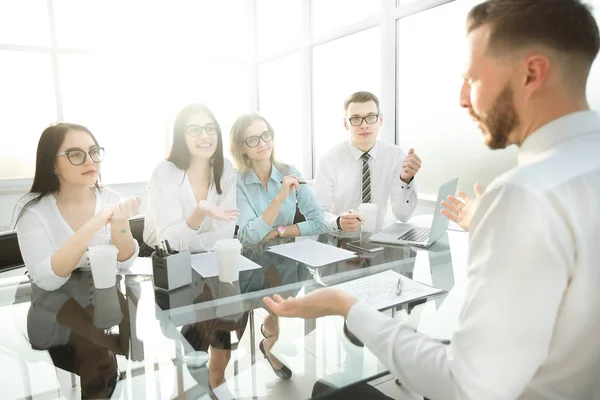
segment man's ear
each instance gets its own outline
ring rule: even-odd
[[[349,130],[348,121],[346,118],[343,119],[344,127],[347,130]]]
[[[544,85],[548,78],[551,66],[551,63],[548,57],[540,54],[534,54],[526,58],[524,68],[525,76],[523,80],[523,85],[524,91],[528,98],[532,96],[540,87]]]

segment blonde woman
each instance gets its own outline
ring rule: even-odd
[[[326,230],[323,213],[310,189],[306,186],[299,172],[292,166],[281,163],[276,160],[274,150],[274,131],[266,119],[257,113],[240,115],[232,127],[230,141],[231,153],[238,173],[237,182],[237,204],[240,214],[238,219],[240,239],[249,243],[258,243],[269,238],[320,234]],[[306,221],[293,224],[297,204]]]

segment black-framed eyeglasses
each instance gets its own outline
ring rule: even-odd
[[[71,164],[76,166],[84,164],[87,158],[87,155],[89,155],[92,161],[96,163],[100,163],[103,159],[104,155],[104,147],[96,147],[91,149],[87,152],[82,149],[69,149],[56,155],[56,157],[66,155]]]
[[[247,138],[243,141],[248,147],[253,148],[258,146],[259,144],[261,139],[266,143],[272,141],[274,137],[274,133],[271,131],[265,131],[259,136],[252,136]]]
[[[354,126],[358,126],[362,125],[363,121],[365,121],[369,124],[373,124],[377,122],[379,118],[380,114],[375,114],[377,115],[368,115],[364,117],[353,117],[347,118],[351,125]]]
[[[203,131],[208,135],[217,135],[219,130],[219,125],[214,123],[209,123],[208,125],[202,126],[194,124],[186,126],[185,131],[186,134],[193,137],[196,137],[201,135]]]

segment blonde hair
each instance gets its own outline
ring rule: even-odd
[[[237,171],[244,175],[249,173],[252,169],[251,161],[247,155],[243,153],[244,139],[244,135],[247,129],[256,121],[262,121],[266,124],[269,131],[274,132],[271,125],[263,116],[255,112],[240,115],[232,126],[230,133],[230,152],[233,159],[234,166]],[[278,161],[275,156],[274,139],[272,140],[273,146],[270,159],[272,165],[276,167],[281,173],[287,173],[289,166]]]

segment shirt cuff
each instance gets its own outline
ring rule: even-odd
[[[334,214],[326,212],[325,211],[324,215],[326,222],[327,229],[331,232],[335,232],[339,231],[338,227],[337,226],[337,220],[338,216]]]
[[[409,183],[406,183],[399,178],[400,182],[400,191],[405,195],[403,196],[407,196],[414,191],[415,187],[415,180],[413,176],[410,181]]]
[[[351,333],[355,335],[360,341],[368,347],[373,347],[374,343],[372,342],[377,339],[377,334],[383,331],[383,328],[391,322],[390,318],[363,302],[358,301],[350,309],[346,318],[347,326]]]

